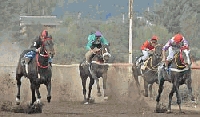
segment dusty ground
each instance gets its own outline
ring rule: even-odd
[[[127,75],[124,75],[127,70],[126,67],[114,67],[110,68],[108,83],[108,89],[110,93],[110,98],[108,101],[104,101],[102,97],[96,97],[96,85],[93,86],[93,96],[95,99],[95,104],[85,105],[82,102],[82,91],[80,82],[80,78],[73,78],[78,76],[77,66],[74,66],[75,72],[69,71],[70,69],[74,70],[70,67],[66,68],[61,67],[54,67],[54,74],[58,73],[60,74],[54,75],[54,77],[52,89],[52,94],[53,98],[51,103],[47,103],[44,95],[42,101],[45,104],[43,108],[43,112],[39,114],[35,114],[15,113],[9,110],[2,109],[2,106],[6,104],[7,108],[16,108],[15,101],[16,90],[16,86],[14,78],[14,67],[3,67],[0,69],[2,73],[0,83],[1,83],[0,88],[0,93],[1,93],[0,97],[1,101],[0,102],[1,106],[0,115],[2,117],[9,117],[13,116],[26,117],[48,117],[62,116],[71,117],[124,117],[137,117],[141,116],[146,117],[152,117],[161,116],[166,117],[177,116],[182,117],[195,116],[199,116],[200,112],[199,106],[197,104],[197,108],[193,108],[192,104],[184,103],[183,106],[183,110],[186,114],[178,114],[178,108],[176,105],[172,105],[172,109],[173,113],[169,114],[163,113],[154,113],[155,107],[155,101],[149,98],[145,98],[142,96],[137,95],[136,89],[134,85],[134,81],[128,78],[126,79]],[[26,105],[30,98],[30,90],[26,87],[29,87],[28,80],[23,78],[22,91],[22,105]],[[167,104],[168,96],[167,89],[162,98],[162,103]],[[65,70],[70,72],[70,78],[63,78],[67,75]],[[43,89],[45,88],[41,86],[42,94],[47,91]],[[62,85],[58,85],[62,82]],[[153,90],[156,92],[156,89]],[[175,97],[174,100],[175,103]]]

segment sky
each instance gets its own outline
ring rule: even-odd
[[[65,0],[65,2],[62,6],[58,5],[57,6],[52,14],[55,15],[57,15],[59,17],[63,15],[66,11],[70,12],[74,12],[78,14],[78,12],[81,12],[81,17],[88,16],[95,19],[102,20],[106,20],[111,17],[114,16],[119,15],[123,13],[128,13],[128,1],[130,0]],[[136,12],[141,13],[148,7],[152,7],[154,2],[155,1],[159,4],[162,0],[134,0],[133,6],[133,10]],[[78,1],[80,2],[77,2]]]

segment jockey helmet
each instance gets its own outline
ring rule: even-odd
[[[41,34],[42,37],[46,38],[48,35],[48,31],[47,30],[43,30]]]
[[[180,34],[176,34],[174,37],[174,41],[177,43],[179,43],[183,40],[183,36]]]
[[[153,37],[152,35],[151,41],[153,42],[157,42],[158,38],[158,37],[154,35]]]
[[[101,37],[102,35],[100,31],[96,31],[95,34],[96,37]]]

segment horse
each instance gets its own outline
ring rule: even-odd
[[[155,46],[155,50],[145,62],[143,64],[145,65],[142,65],[136,66],[136,61],[140,58],[136,58],[135,64],[133,64],[132,69],[132,75],[134,78],[136,82],[136,85],[138,89],[138,92],[140,92],[140,84],[138,78],[140,76],[142,76],[144,80],[144,96],[147,97],[148,97],[148,87],[150,92],[150,96],[151,98],[153,97],[152,92],[152,86],[156,81],[157,83],[157,68],[162,59],[162,47],[164,47],[160,44],[158,44]]]
[[[188,88],[189,94],[191,101],[195,101],[195,99],[192,93],[192,86],[191,69],[190,65],[191,67],[192,61],[191,63],[190,53],[186,53],[182,51],[184,51],[184,49],[180,49],[180,50],[175,52],[174,57],[169,64],[169,68],[167,70],[164,66],[164,63],[161,64],[158,68],[158,82],[159,86],[158,90],[158,94],[156,98],[156,111],[159,112],[160,110],[160,103],[159,105],[161,94],[162,92],[164,87],[163,86],[165,81],[168,81],[172,83],[172,87],[170,92],[169,95],[169,100],[168,104],[167,113],[171,113],[171,104],[173,95],[176,91],[177,103],[179,106],[179,112],[182,113],[181,106],[181,96],[179,92],[179,86],[185,84],[186,84]]]
[[[43,40],[42,39],[42,43],[41,47],[40,52],[36,53],[36,55],[30,62],[29,60],[28,71],[29,71],[27,75],[24,71],[26,69],[21,61],[24,56],[27,52],[30,52],[30,50],[24,50],[20,55],[19,61],[17,65],[16,71],[16,75],[17,89],[18,89],[16,97],[16,104],[19,105],[20,103],[20,95],[21,79],[24,75],[24,77],[29,79],[30,83],[30,87],[32,92],[32,100],[30,104],[32,105],[35,103],[33,102],[40,103],[41,96],[40,94],[39,87],[40,89],[40,84],[42,84],[46,85],[47,91],[48,92],[47,99],[50,104],[51,96],[51,87],[52,67],[50,63],[48,61],[49,58],[53,58],[53,57],[55,53],[54,48],[54,44],[52,38],[47,38]],[[36,99],[35,92],[37,95],[37,101]]]
[[[90,64],[86,64],[82,65],[83,62],[85,62],[85,60],[80,63],[79,67],[81,80],[82,82],[83,91],[84,101],[85,103],[83,104],[89,104],[89,101],[91,101],[91,95],[92,87],[94,83],[94,81],[96,81],[97,87],[97,96],[100,97],[101,95],[100,87],[99,83],[99,79],[100,77],[103,78],[103,85],[104,95],[104,99],[105,99],[109,98],[106,96],[108,96],[106,92],[107,75],[108,67],[109,67],[108,64],[109,59],[111,56],[109,46],[111,45],[102,45],[99,52],[96,52],[98,53],[94,55],[93,60]],[[88,97],[86,99],[86,82],[88,77],[90,78],[89,87]]]

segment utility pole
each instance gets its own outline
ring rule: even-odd
[[[128,12],[129,16],[128,14],[129,18],[129,64],[132,64],[132,24],[133,14],[132,9],[133,11],[133,6],[132,8],[133,2],[135,0],[129,0],[129,14]]]

